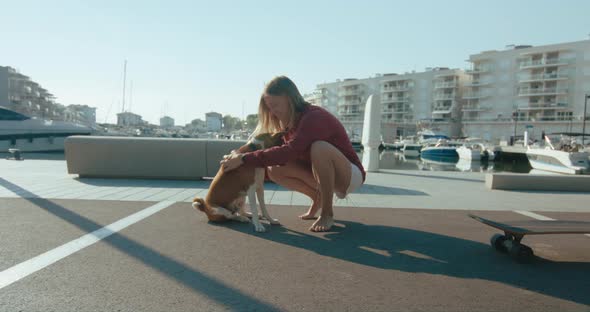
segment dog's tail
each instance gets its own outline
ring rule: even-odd
[[[193,208],[194,208],[206,213],[207,211],[206,205],[204,200],[201,198],[197,197],[193,199],[193,203],[192,204]]]

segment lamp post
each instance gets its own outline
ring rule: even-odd
[[[514,146],[516,142],[516,137],[517,123],[519,116],[518,112],[518,108],[516,107],[515,106],[515,110],[513,114],[514,120],[514,134],[512,144]]]
[[[586,94],[585,97],[584,111],[583,116],[583,125],[582,142],[582,146],[584,146],[585,133],[586,115],[587,106],[587,102],[590,97],[590,94]]]

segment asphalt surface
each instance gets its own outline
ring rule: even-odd
[[[296,216],[305,211],[306,206],[288,205],[269,205],[270,214],[280,219],[282,226],[267,226],[268,233],[255,233],[251,225],[238,223],[213,224],[186,202],[177,202],[15,281],[0,289],[0,311],[590,311],[590,237],[583,234],[526,236],[523,242],[534,249],[536,257],[531,264],[520,264],[489,246],[489,238],[498,231],[468,217],[470,210],[404,208],[336,207],[336,226],[329,233],[314,233],[307,230],[313,221],[300,221]],[[0,275],[22,263],[151,206],[158,202],[136,201],[77,200],[34,198],[0,198]],[[474,213],[502,221],[531,219],[511,211],[487,211],[479,209]],[[539,212],[554,219],[590,220],[590,212]]]

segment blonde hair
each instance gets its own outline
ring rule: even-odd
[[[254,131],[253,135],[264,133],[275,133],[287,130],[286,127],[293,125],[298,114],[304,111],[310,104],[306,102],[296,86],[287,76],[277,76],[268,83],[266,85],[260,99],[258,111],[258,125]],[[287,125],[283,125],[279,119],[271,114],[264,102],[264,95],[281,96],[286,96],[289,102],[290,114],[290,120]]]

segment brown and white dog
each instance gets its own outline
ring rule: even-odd
[[[197,209],[205,213],[210,221],[217,222],[223,222],[233,220],[244,222],[249,222],[248,214],[244,210],[246,194],[247,195],[251,209],[252,222],[256,232],[264,232],[266,228],[261,224],[256,205],[256,196],[261,209],[262,216],[272,224],[279,224],[279,221],[270,217],[266,208],[264,198],[264,188],[265,168],[257,168],[253,166],[244,164],[233,170],[226,172],[221,166],[211,184],[207,195],[204,199],[197,197],[193,199],[192,206]],[[247,143],[247,145],[250,151],[272,147],[282,144],[283,133],[271,134],[266,133],[258,135]]]

